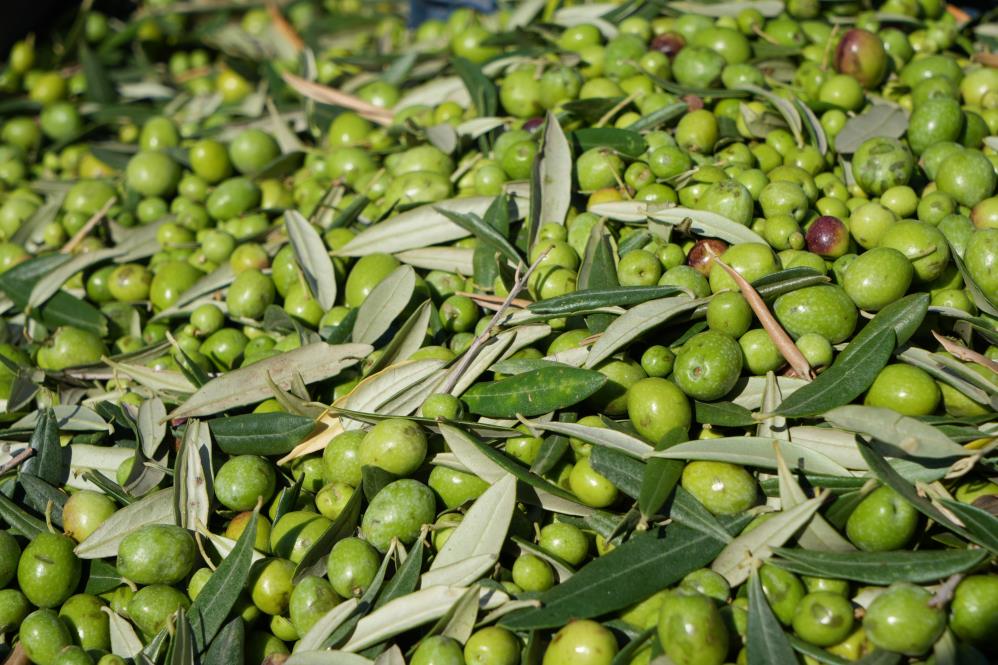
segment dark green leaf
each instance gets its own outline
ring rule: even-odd
[[[536,370],[498,381],[477,384],[463,394],[462,398],[472,413],[497,418],[513,418],[519,415],[536,416],[573,405],[589,397],[602,387],[608,379],[599,372],[570,367],[551,367]]]
[[[100,490],[119,503],[126,506],[134,502],[135,498],[130,495],[118,484],[101,473],[91,470],[86,470],[83,475],[85,479],[97,486]]]
[[[950,254],[965,283],[967,289],[970,293],[977,307],[983,312],[993,316],[998,316],[998,304],[990,294],[981,288],[976,282],[973,276],[968,271],[961,256],[951,245],[950,248]]]
[[[607,288],[589,288],[533,303],[527,307],[530,311],[540,314],[563,316],[589,311],[603,307],[636,305],[649,300],[671,296],[683,292],[677,286],[642,286]]]
[[[764,593],[757,572],[750,576],[748,597],[749,601],[746,643],[748,660],[748,665],[771,665],[775,664],[788,665],[799,662],[782,627],[774,614]]]
[[[522,259],[514,246],[496,229],[479,217],[471,213],[464,214],[453,212],[440,207],[435,210],[479,239],[483,243],[492,247],[515,265],[521,263]]]
[[[571,620],[598,616],[624,608],[670,586],[690,572],[706,565],[724,548],[724,542],[678,524],[673,524],[666,528],[640,534],[583,567],[572,577],[541,595],[542,607],[510,615],[500,620],[501,624],[516,630],[559,627]]]
[[[24,462],[21,468],[24,472],[32,474],[52,485],[60,486],[66,476],[66,456],[59,439],[59,427],[56,415],[52,408],[47,408],[40,413],[28,446],[35,450],[35,455]]]
[[[539,453],[530,468],[531,472],[539,476],[546,474],[549,471],[560,461],[569,447],[569,442],[567,438],[561,435],[552,435],[544,438]]]
[[[684,465],[683,461],[654,458],[648,460],[638,500],[638,504],[643,516],[648,519],[655,515],[663,507],[679,481]],[[688,432],[683,428],[677,427],[670,430],[656,445],[656,450],[663,450],[671,446],[688,440]]]
[[[359,195],[350,201],[350,204],[340,211],[330,224],[328,228],[339,228],[348,226],[352,224],[359,218],[361,213],[366,207],[370,203],[370,199],[363,195]]]
[[[696,401],[694,403],[696,422],[703,424],[708,424],[726,427],[744,427],[753,426],[758,423],[753,417],[752,412],[745,408],[731,402],[716,402],[708,403]]]
[[[977,542],[985,547],[993,553],[998,554],[998,519],[993,514],[975,506],[950,500],[942,499],[943,505],[957,516],[969,532],[975,536]]]
[[[320,332],[322,339],[329,344],[334,345],[344,343],[351,337],[359,308],[351,308],[340,322],[333,326],[323,327]]]
[[[278,497],[278,502],[273,521],[276,523],[281,517],[287,513],[297,509],[298,504],[304,480],[305,474],[301,474],[290,487],[282,489]]]
[[[404,563],[399,568],[394,575],[385,585],[375,604],[376,609],[383,606],[392,600],[402,597],[411,593],[417,588],[421,573],[424,553],[423,540],[419,538],[408,553]]]
[[[91,101],[101,104],[108,104],[115,101],[116,91],[103,65],[96,56],[82,41],[79,47],[79,56],[86,83],[86,97]]]
[[[212,642],[201,661],[201,665],[229,665],[242,662],[244,657],[245,625],[243,619],[237,616],[224,626]]]
[[[601,221],[595,225],[591,231],[584,254],[579,273],[578,284],[579,289],[594,291],[618,289],[619,285],[617,276],[615,252],[611,236],[605,227],[605,222]],[[586,325],[590,332],[595,333],[604,331],[613,320],[614,316],[604,313],[597,313],[586,317]]]
[[[988,557],[986,550],[936,550],[873,552],[830,552],[783,548],[777,548],[773,551],[779,558],[771,559],[771,563],[800,574],[850,580],[854,580],[861,583],[887,586],[895,582],[906,581],[914,583],[924,583],[933,582],[970,569]]]
[[[849,403],[868,389],[879,372],[888,362],[896,346],[904,343],[912,335],[926,315],[929,302],[928,294],[922,293],[908,296],[885,307],[860,331],[840,354],[833,365],[810,383],[787,397],[779,406],[777,414],[794,417],[817,414]]]
[[[662,125],[680,117],[686,113],[688,106],[685,102],[677,102],[663,107],[643,116],[626,128],[635,131],[643,131],[656,129]]]
[[[8,525],[13,532],[31,540],[37,535],[48,531],[45,522],[29,514],[18,505],[2,494],[0,494],[0,516]]]
[[[789,635],[789,640],[794,650],[803,655],[808,656],[823,665],[849,665],[853,662],[835,655],[822,648],[805,641],[793,635]]]
[[[42,322],[53,329],[64,324],[84,329],[104,337],[107,333],[107,320],[101,312],[91,305],[75,297],[61,289],[36,311]],[[21,263],[0,275],[0,289],[6,293],[19,309],[23,311],[27,304],[35,284],[53,269],[69,258],[64,254],[51,254],[37,257]]]
[[[362,481],[361,485],[365,498],[370,501],[387,485],[397,480],[397,476],[376,466],[366,465],[362,467]]]
[[[257,181],[270,178],[282,178],[288,175],[294,171],[300,166],[304,159],[305,153],[301,151],[291,151],[277,156],[257,171],[252,174],[252,178]]]
[[[18,481],[25,493],[28,504],[40,513],[48,513],[53,524],[59,527],[63,527],[62,510],[68,497],[65,493],[46,481],[31,473],[21,471],[18,476]]]
[[[727,543],[731,541],[731,536],[722,524],[691,494],[682,487],[682,486],[675,487],[675,493],[670,510],[669,515],[673,520],[690,528]]]
[[[315,426],[313,419],[292,413],[265,413],[247,414],[213,419],[207,423],[218,445],[225,453],[238,455],[247,454],[276,456],[288,453],[311,433]]]
[[[526,489],[523,485],[518,487],[518,496],[528,502],[540,505],[539,497],[532,496],[531,488],[574,503],[578,503],[577,498],[572,494],[564,490],[560,487],[529,471],[516,461],[502,452],[472,437],[468,438],[480,452],[505,471],[516,477],[518,481],[526,485]]]
[[[894,652],[877,649],[860,659],[852,662],[855,665],[895,665],[901,661],[902,655]]]
[[[496,114],[498,107],[498,91],[492,80],[484,74],[479,66],[461,57],[453,57],[452,62],[453,69],[463,81],[478,112],[478,117],[490,117]]]
[[[568,139],[575,146],[577,154],[595,147],[606,147],[632,158],[636,158],[642,155],[648,148],[647,143],[639,132],[632,129],[624,129],[608,127],[594,127],[580,129],[569,133]]]
[[[390,549],[388,553],[383,557],[382,562],[372,581],[359,600],[358,606],[353,614],[336,628],[323,642],[323,648],[332,648],[342,643],[352,632],[357,623],[368,611],[372,609],[384,583],[388,567],[394,556],[394,550]]]
[[[619,490],[632,498],[637,499],[640,493],[642,481],[646,464],[633,457],[604,446],[593,446],[590,455],[590,463],[595,471],[605,477]]]
[[[123,584],[123,580],[114,565],[102,559],[92,559],[89,564],[89,573],[86,578],[85,593],[96,595],[108,592]]]
[[[611,665],[629,665],[637,654],[653,637],[656,633],[656,626],[647,628],[632,639],[616,654],[611,662]]]
[[[569,101],[562,104],[562,110],[575,116],[585,124],[590,125],[596,122],[615,107],[622,101],[622,97],[605,98],[597,97],[591,97],[589,98]]]
[[[193,636],[198,652],[203,651],[219,631],[238,599],[249,578],[252,565],[253,545],[256,539],[258,519],[258,513],[255,511],[231,551],[212,574],[191,606],[189,614]]]
[[[355,531],[360,514],[362,493],[354,490],[344,508],[331,525],[305,552],[295,570],[294,579],[296,583],[310,574],[322,577],[325,572],[325,559],[332,547],[340,540],[350,535]]]
[[[173,638],[170,644],[167,661],[171,665],[195,665],[196,659],[191,626],[188,616],[182,606],[176,613]]]

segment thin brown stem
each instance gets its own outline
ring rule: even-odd
[[[958,359],[968,362],[972,362],[998,373],[998,363],[984,355],[956,343],[934,331],[933,335],[944,349]]]
[[[94,213],[72,238],[64,245],[60,251],[63,254],[70,254],[105,216],[110,209],[116,202],[116,197],[112,196],[98,211]]]
[[[4,665],[29,665],[30,662],[23,648],[22,643],[18,642],[8,657],[4,662]]]
[[[35,449],[28,447],[23,449],[11,459],[0,467],[0,476],[18,467],[22,463],[34,455]]]
[[[354,111],[363,117],[384,126],[391,125],[393,116],[392,111],[371,104],[359,98],[336,89],[313,82],[285,71],[282,76],[286,83],[302,95],[320,102],[343,107]]]

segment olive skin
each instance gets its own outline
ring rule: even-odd
[[[521,644],[515,635],[508,630],[499,626],[490,626],[477,631],[470,636],[464,647],[464,660],[467,665],[518,665],[520,661]]]
[[[485,481],[472,474],[437,465],[432,470],[427,481],[429,486],[437,495],[446,508],[453,509],[482,495],[489,486]]]
[[[170,619],[180,608],[189,609],[191,602],[187,595],[173,587],[161,584],[155,584],[138,589],[127,604],[128,616],[146,637],[153,636],[166,626]]]
[[[45,532],[35,537],[24,550],[18,563],[17,574],[18,583],[23,593],[34,605],[44,608],[58,607],[72,594],[80,580],[82,564],[73,551],[76,543],[67,536]]]
[[[362,441],[359,450],[359,460],[362,465],[375,466],[401,477],[408,476],[417,470],[425,458],[427,447],[425,434],[419,424],[402,418],[391,418],[382,421],[370,429]]]
[[[663,601],[657,625],[658,638],[667,656],[678,665],[721,665],[724,661],[728,650],[729,638],[728,630],[714,600],[699,594],[686,594],[682,592],[674,592],[666,595]]]
[[[295,585],[289,600],[289,613],[292,624],[299,635],[304,635],[323,616],[343,600],[323,577],[308,576]]]
[[[250,455],[232,457],[223,464],[216,475],[214,485],[215,496],[223,505],[232,510],[243,511],[253,510],[260,498],[265,503],[269,502],[274,493],[276,484],[276,472],[272,464],[262,457]]]
[[[627,413],[638,433],[650,441],[657,442],[667,433],[677,427],[688,429],[692,420],[692,411],[688,398],[675,384],[665,379],[651,377],[637,382],[630,387],[627,394]]]
[[[864,398],[864,405],[888,408],[907,416],[924,416],[934,413],[940,403],[941,393],[938,385],[926,371],[914,366],[899,363],[889,365],[880,371]]]
[[[361,443],[367,434],[360,430],[350,430],[337,435],[327,446],[323,452],[323,476],[327,481],[336,482],[341,482],[354,487],[359,486],[362,479],[361,465],[359,453]]]
[[[283,615],[288,609],[293,588],[292,580],[295,567],[293,563],[285,559],[273,558],[255,564],[250,577],[250,594],[253,602],[259,610],[271,616]]]
[[[741,350],[737,342],[731,337],[722,333],[708,331],[694,336],[680,349],[675,361],[674,374],[677,385],[687,395],[697,400],[706,401],[718,400],[732,389],[740,376],[743,358]]]
[[[461,644],[455,639],[441,635],[433,635],[421,641],[413,654],[410,665],[463,665],[465,661]]]
[[[956,588],[950,607],[949,628],[961,639],[984,647],[995,645],[998,628],[998,576],[991,574],[980,574],[966,577]]]
[[[911,656],[920,655],[928,651],[946,627],[946,616],[943,609],[932,607],[929,603],[933,596],[932,591],[907,583],[898,583],[890,587],[874,599],[867,609],[863,622],[863,627],[869,640],[879,648]]]
[[[618,651],[616,639],[610,631],[597,622],[589,620],[576,620],[567,624],[555,634],[544,653],[542,665],[609,665]]]
[[[117,568],[122,576],[138,584],[148,585],[155,584],[176,584],[188,575],[193,567],[196,555],[196,547],[193,539],[188,531],[179,527],[170,525],[148,525],[128,534],[121,542],[118,549]]]
[[[712,513],[719,515],[727,515],[738,514],[756,504],[757,490],[755,479],[742,467],[725,462],[705,461],[691,461],[683,470],[681,482],[683,488],[689,492]]]
[[[18,589],[7,589],[0,590],[0,630],[6,633],[15,632],[28,614],[31,607],[26,597]]]
[[[252,319],[261,319],[267,306],[273,304],[276,296],[276,289],[270,277],[255,269],[249,269],[240,273],[229,288],[226,301],[230,315],[236,317]]]
[[[810,333],[817,333],[834,344],[847,340],[854,331],[858,318],[857,308],[842,287],[831,285],[821,285],[796,290],[779,297],[774,304],[774,312],[779,322],[794,339]]]
[[[37,665],[55,665],[57,653],[73,642],[69,630],[53,609],[39,609],[28,615],[21,624],[19,634],[20,642],[24,649],[26,655]]]
[[[40,368],[50,370],[61,370],[70,367],[98,362],[108,352],[103,341],[96,335],[89,331],[70,326],[62,326],[52,335],[38,351],[37,362]]]
[[[277,555],[286,558],[295,563],[299,562],[307,550],[333,525],[330,520],[313,512],[301,510],[288,512],[275,522],[272,528],[270,542],[272,551]]]
[[[71,495],[63,507],[63,522],[65,533],[78,542],[82,542],[116,511],[117,505],[104,494],[89,490],[80,490]]]
[[[359,538],[349,537],[341,540],[334,545],[327,559],[327,575],[333,589],[341,596],[346,598],[362,596],[374,579],[380,565],[381,557],[371,544]]]
[[[840,594],[828,591],[816,591],[808,594],[801,600],[796,609],[793,620],[793,627],[796,634],[803,639],[818,646],[829,646],[839,643],[851,633],[853,626],[853,608],[848,599]]]
[[[904,144],[897,140],[883,137],[876,137],[866,140],[855,153],[853,171],[856,181],[865,192],[872,195],[880,195],[895,186],[907,184],[911,178],[914,170],[914,159]]]
[[[861,254],[848,266],[842,286],[858,308],[869,311],[878,311],[887,305],[901,298],[907,291],[913,278],[914,270],[906,256],[893,248],[877,247]]]
[[[392,539],[396,537],[407,546],[413,543],[418,536],[423,525],[431,523],[435,516],[435,498],[431,489],[418,481],[407,479],[402,479],[386,485],[372,500],[362,518],[361,528],[364,538],[380,552],[386,552]]]
[[[59,612],[60,618],[67,624],[74,635],[78,644],[88,651],[99,650],[110,650],[111,646],[109,622],[109,617],[102,609],[106,605],[96,596],[84,593],[70,597],[63,605]]]

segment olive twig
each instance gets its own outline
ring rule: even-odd
[[[70,254],[82,241],[89,233],[104,217],[110,209],[116,202],[116,197],[112,196],[99,210],[95,212],[71,239],[64,245],[60,251],[63,254]]]
[[[546,257],[550,250],[550,246],[537,257],[535,261],[521,275],[522,261],[517,267],[515,281],[502,304],[483,331],[475,338],[455,368],[449,375],[439,392],[448,393],[452,390],[475,357],[480,349],[489,338],[492,332],[518,295],[525,287],[531,275]]]
[[[998,363],[984,355],[973,350],[955,343],[934,331],[931,333],[944,349],[958,359],[968,362],[973,362],[993,371],[998,372]]]
[[[30,661],[29,661],[22,644],[20,642],[15,645],[13,650],[4,662],[4,665],[28,665]]]
[[[28,447],[23,449],[0,467],[0,476],[18,467],[22,463],[31,457],[35,452],[35,448]]]
[[[956,588],[965,576],[961,572],[951,576],[944,582],[940,586],[933,597],[928,602],[929,606],[934,607],[942,607],[948,604],[952,599]]]

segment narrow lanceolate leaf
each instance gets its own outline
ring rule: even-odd
[[[805,501],[791,509],[782,511],[746,534],[742,534],[729,543],[711,564],[712,569],[725,577],[732,586],[740,584],[747,579],[756,561],[764,561],[772,555],[772,549],[781,546],[794,536],[804,525],[808,523],[823,502],[825,497],[820,496]]]
[[[676,488],[674,499],[670,508],[669,517],[676,522],[728,543],[732,541],[732,537],[716,517],[712,514],[691,494],[680,486]]]
[[[329,635],[333,633],[357,609],[358,603],[357,599],[351,598],[339,604],[320,618],[301,639],[297,648],[301,653],[319,649]]]
[[[967,531],[974,536],[977,542],[985,547],[993,553],[998,553],[998,517],[989,512],[975,506],[945,499],[940,502],[963,523]]]
[[[472,413],[495,418],[513,418],[518,415],[535,416],[573,405],[591,396],[605,384],[607,378],[598,372],[570,367],[547,367],[517,375],[503,380],[477,384],[463,394],[462,399]]]
[[[156,453],[165,436],[166,430],[166,409],[160,397],[153,397],[140,405],[136,422],[141,446],[145,455],[152,458]]]
[[[35,450],[35,454],[24,463],[22,468],[25,472],[33,474],[51,485],[60,485],[65,475],[66,457],[63,453],[59,438],[59,427],[54,410],[47,407],[39,416],[37,425],[30,439],[29,446]]]
[[[629,606],[674,583],[690,572],[708,564],[724,547],[723,541],[681,525],[673,524],[666,528],[640,534],[622,544],[606,555],[593,560],[565,582],[540,595],[543,607],[507,616],[499,623],[518,630],[556,628],[571,620],[599,616]]]
[[[505,257],[507,261],[515,265],[522,261],[518,251],[501,232],[479,216],[472,213],[466,214],[454,213],[442,207],[437,210],[456,224]]]
[[[673,317],[696,308],[706,299],[695,300],[685,295],[654,300],[637,305],[613,321],[591,348],[585,367],[592,368],[646,332],[663,324]]]
[[[679,481],[684,465],[681,460],[655,459],[648,459],[638,499],[638,505],[643,518],[647,520],[657,514],[663,507]],[[682,442],[688,439],[688,432],[683,428],[677,427],[670,430],[656,445],[656,450],[662,450]]]
[[[849,403],[869,388],[878,373],[888,362],[894,350],[910,338],[924,319],[928,310],[929,298],[927,292],[907,296],[885,307],[860,331],[839,355],[834,364],[808,385],[785,399],[778,411],[781,415],[798,417],[817,414]]]
[[[296,260],[301,267],[306,281],[312,294],[323,310],[328,310],[335,304],[337,289],[332,261],[319,234],[311,224],[297,211],[289,210],[284,215],[287,232]]]
[[[111,643],[111,650],[113,654],[125,658],[135,658],[142,650],[143,646],[131,624],[109,607],[102,607],[101,610],[109,616],[109,628]]]
[[[746,642],[748,661],[748,665],[771,665],[776,663],[789,664],[798,662],[787,636],[772,610],[763,590],[758,574],[754,572],[749,583],[749,604]]]
[[[340,371],[357,363],[374,349],[366,344],[352,344],[330,345],[323,342],[317,342],[221,375],[201,387],[185,402],[168,415],[172,419],[208,415],[262,401],[272,395],[267,376],[280,387],[289,388],[297,372],[307,385],[337,375]]]
[[[177,525],[193,530],[199,525],[207,525],[211,512],[211,480],[214,476],[211,463],[211,438],[208,425],[196,419],[188,421],[174,472],[174,509]]]
[[[571,203],[572,185],[572,153],[568,141],[556,115],[550,110],[547,115],[543,138],[543,149],[540,158],[540,224],[551,223],[563,224]]]
[[[510,475],[505,475],[477,499],[434,559],[429,571],[423,575],[421,583],[423,588],[440,585],[449,586],[464,586],[474,581],[483,573],[492,567],[498,559],[511,521],[516,500],[516,479]],[[452,575],[453,566],[464,560],[482,556],[486,559],[480,571],[459,576]]]
[[[967,269],[962,257],[951,245],[950,250],[950,254],[957,268],[964,280],[966,288],[970,292],[975,304],[982,312],[992,316],[998,316],[998,295],[991,291],[985,291],[976,281],[974,276]]]
[[[47,526],[45,522],[27,513],[21,506],[0,493],[0,518],[10,526],[11,531],[28,539],[32,539],[39,534],[47,532]]]
[[[929,459],[942,459],[966,456],[972,452],[957,444],[940,430],[927,423],[902,415],[891,409],[854,405],[849,405],[834,409],[824,414],[824,419],[839,428],[873,437],[877,444],[886,444],[882,453],[894,457],[905,457]]]
[[[176,613],[175,618],[174,634],[171,642],[168,659],[169,665],[195,665],[196,659],[194,642],[189,619],[185,610],[182,606]]]
[[[374,288],[360,306],[354,326],[352,336],[354,342],[373,345],[389,328],[395,319],[402,314],[412,297],[416,282],[416,274],[412,266],[402,265],[397,268]]]
[[[307,549],[296,567],[293,580],[296,584],[309,575],[316,575],[320,576],[326,572],[326,557],[334,545],[339,541],[355,532],[359,521],[361,505],[361,492],[354,491],[347,503],[328,529]]]
[[[751,84],[744,84],[737,87],[740,89],[749,91],[753,94],[764,98],[773,105],[784,119],[790,128],[797,142],[798,146],[803,146],[803,123],[798,108],[788,100],[770,91]]]
[[[908,113],[902,107],[892,104],[873,104],[868,110],[847,120],[845,124],[835,138],[835,149],[841,153],[853,153],[867,140],[874,137],[899,138],[903,136],[908,126]]]
[[[283,665],[375,665],[375,661],[358,654],[341,651],[317,650],[301,650],[295,652],[285,661]],[[343,607],[344,603],[335,608]]]
[[[77,404],[73,405],[56,404],[51,407],[54,413],[56,422],[60,431],[85,432],[96,432],[103,431],[109,433],[114,433],[114,427],[91,408]],[[40,418],[45,409],[31,412],[11,425],[10,429],[31,430],[36,429]]]
[[[855,547],[832,527],[820,514],[815,514],[811,521],[805,528],[798,538],[798,544],[804,549],[835,552],[850,552],[855,551]],[[793,508],[807,500],[806,495],[792,474],[779,451],[777,455],[780,498],[782,510],[787,510]]]
[[[665,285],[663,286],[641,286],[606,288],[593,288],[576,291],[565,295],[534,302],[527,306],[529,310],[538,314],[548,314],[558,316],[563,316],[615,306],[622,307],[640,304],[647,301],[676,295],[683,292],[679,287]]]
[[[395,253],[395,257],[400,261],[414,267],[426,270],[441,270],[449,272],[455,272],[462,275],[469,276],[474,272],[474,250],[470,248],[452,247],[427,247],[408,250]]]
[[[217,635],[210,645],[201,661],[201,665],[227,665],[231,662],[232,654],[243,655],[245,646],[245,623],[241,617],[237,616],[227,623]]]
[[[597,147],[603,147],[608,148],[620,154],[636,159],[648,149],[647,143],[642,135],[637,131],[630,128],[599,127],[577,129],[569,134],[569,138],[582,152]]]
[[[975,567],[988,557],[988,552],[983,549],[903,551],[885,552],[821,552],[787,548],[775,548],[770,563],[800,574],[858,581],[864,584],[889,585],[895,582],[928,583],[944,579],[952,575],[965,572]]]
[[[93,559],[117,556],[118,544],[130,533],[149,524],[174,524],[173,491],[171,487],[151,494],[136,502],[118,510],[74,549],[77,556],[84,559]]]
[[[287,413],[274,413],[246,414],[212,419],[207,424],[219,448],[231,455],[243,455],[248,454],[269,456],[286,454],[317,428],[314,418]]]
[[[596,204],[589,209],[592,213],[621,221],[640,222],[649,219],[673,226],[688,224],[691,232],[699,236],[715,237],[732,244],[743,243],[765,243],[764,239],[749,228],[717,213],[657,203],[648,203],[632,200]]]
[[[606,228],[605,220],[600,220],[591,230],[583,255],[578,277],[578,286],[580,290],[614,290],[620,286],[617,274],[617,251],[612,236]],[[586,318],[586,327],[593,333],[602,333],[613,322],[613,317],[605,313],[594,313]]]
[[[454,213],[484,215],[493,201],[493,197],[470,197],[450,200],[418,207],[395,216],[390,219],[364,230],[335,253],[341,256],[362,256],[373,253],[392,253],[452,242],[469,236],[470,232],[447,218],[439,209]],[[516,211],[524,209],[511,200],[511,204]],[[523,212],[516,212],[519,217]]]
[[[777,469],[776,450],[781,453],[791,466],[813,473],[841,476],[850,476],[849,471],[830,458],[813,450],[774,438],[752,437],[725,437],[721,438],[691,441],[674,446],[664,450],[651,453],[648,457],[684,460],[704,460],[719,461],[770,469]]]
[[[431,300],[426,300],[407,318],[405,322],[398,330],[390,343],[385,347],[383,352],[371,368],[370,373],[376,372],[392,364],[406,359],[415,352],[422,347],[433,311]]]
[[[28,298],[27,307],[30,310],[37,308],[58,292],[70,277],[90,266],[110,259],[119,254],[120,250],[113,248],[83,253],[70,257],[63,263],[55,268],[35,283]]]
[[[545,422],[539,421],[527,421],[528,425],[533,428],[545,431],[551,431],[580,439],[596,446],[602,446],[625,453],[632,456],[641,457],[648,455],[654,450],[652,446],[639,438],[622,431],[603,427],[595,427],[577,424],[552,421]]]
[[[355,652],[383,641],[417,626],[425,624],[444,616],[461,597],[466,590],[461,587],[448,587],[438,586],[424,589],[402,597],[384,605],[359,621],[352,637],[342,649],[346,651]],[[492,609],[507,601],[508,597],[504,592],[483,588],[479,600],[479,607],[483,609]]]

